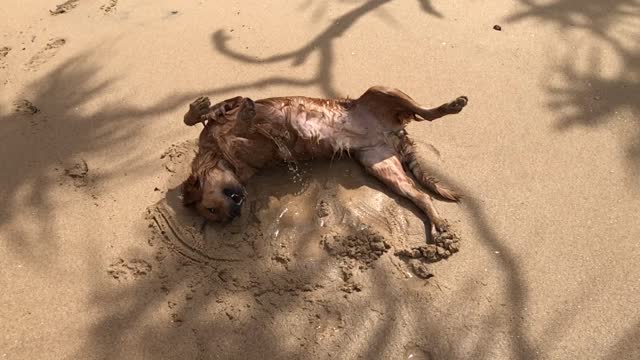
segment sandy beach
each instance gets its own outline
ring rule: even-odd
[[[69,0],[4,0],[0,9],[0,278],[0,359],[640,359],[640,3],[636,0],[498,0],[490,2],[411,0],[267,1]],[[413,205],[391,194],[348,159],[303,165],[297,178],[284,168],[264,171],[249,186],[248,206],[241,219],[227,226],[207,224],[179,204],[179,184],[186,178],[201,126],[185,127],[182,118],[192,100],[203,95],[219,101],[239,94],[256,99],[275,96],[357,97],[373,84],[397,87],[425,105],[436,106],[464,94],[470,102],[460,114],[429,123],[411,123],[408,128],[429,171],[466,196],[460,204],[435,202],[460,237],[459,251],[418,268],[415,261],[399,255],[402,250],[427,246],[424,227]]]

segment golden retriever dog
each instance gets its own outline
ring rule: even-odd
[[[458,201],[461,196],[439,183],[420,168],[405,128],[410,121],[432,121],[446,115],[459,113],[468,102],[467,97],[463,96],[435,108],[424,108],[401,90],[375,85],[357,99],[318,99],[298,96],[269,98],[254,101],[245,97],[237,97],[212,105],[207,97],[201,97],[192,102],[184,118],[185,125],[205,124],[199,138],[199,148],[192,164],[192,172],[182,187],[184,205],[194,207],[206,219],[216,222],[226,222],[240,215],[246,196],[245,185],[257,171],[281,163],[333,158],[336,154],[347,153],[354,158],[371,174],[395,193],[412,201],[431,220],[431,235],[436,237],[447,231],[447,223],[438,213],[429,194],[422,191],[416,183],[447,200]]]

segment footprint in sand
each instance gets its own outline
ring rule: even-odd
[[[68,12],[77,6],[77,4],[79,0],[69,0],[61,4],[57,5],[55,10],[49,10],[51,15],[57,15],[62,14]]]
[[[101,6],[100,9],[106,14],[113,12],[115,12],[118,1],[119,0],[109,0],[108,3]]]
[[[33,115],[41,111],[39,109],[32,103],[28,100],[24,99],[20,100],[13,102],[15,112],[27,115]]]
[[[31,71],[36,71],[40,66],[44,64],[50,59],[57,53],[59,48],[63,46],[66,42],[66,40],[61,38],[56,38],[50,40],[46,45],[44,49],[35,54],[25,65],[25,69]]]
[[[0,47],[0,69],[4,69],[6,66],[5,60],[4,60],[8,54],[11,50],[11,49],[12,48],[4,46],[6,47]]]
[[[118,260],[109,265],[107,272],[112,278],[119,281],[124,280],[134,280],[147,275],[152,272],[152,265],[146,261],[141,259],[136,259],[126,260],[119,258]]]

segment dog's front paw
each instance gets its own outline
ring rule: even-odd
[[[184,123],[189,126],[195,125],[197,123],[205,121],[206,117],[210,110],[210,101],[208,97],[199,97],[189,105],[189,111],[185,114],[184,119]]]
[[[468,98],[465,96],[461,96],[459,97],[453,101],[445,105],[445,111],[450,114],[454,114],[458,113],[466,106],[468,102]]]

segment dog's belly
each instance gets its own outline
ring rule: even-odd
[[[366,113],[353,111],[353,107],[348,104],[338,102],[331,100],[315,99],[300,97],[274,98],[256,101],[257,118],[254,124],[262,129],[262,134],[272,141],[278,159],[308,160],[313,159],[331,158],[342,152],[356,152],[361,149],[375,147],[385,143],[385,133],[393,129],[386,129],[376,117]]]
[[[296,140],[294,149],[299,157],[306,157],[318,158],[334,156],[336,153],[354,151],[367,147],[376,146],[383,140],[383,136],[375,121],[352,116],[348,111],[328,109],[321,107],[315,109],[307,107],[302,107],[291,112],[288,121],[289,128],[293,130]]]

